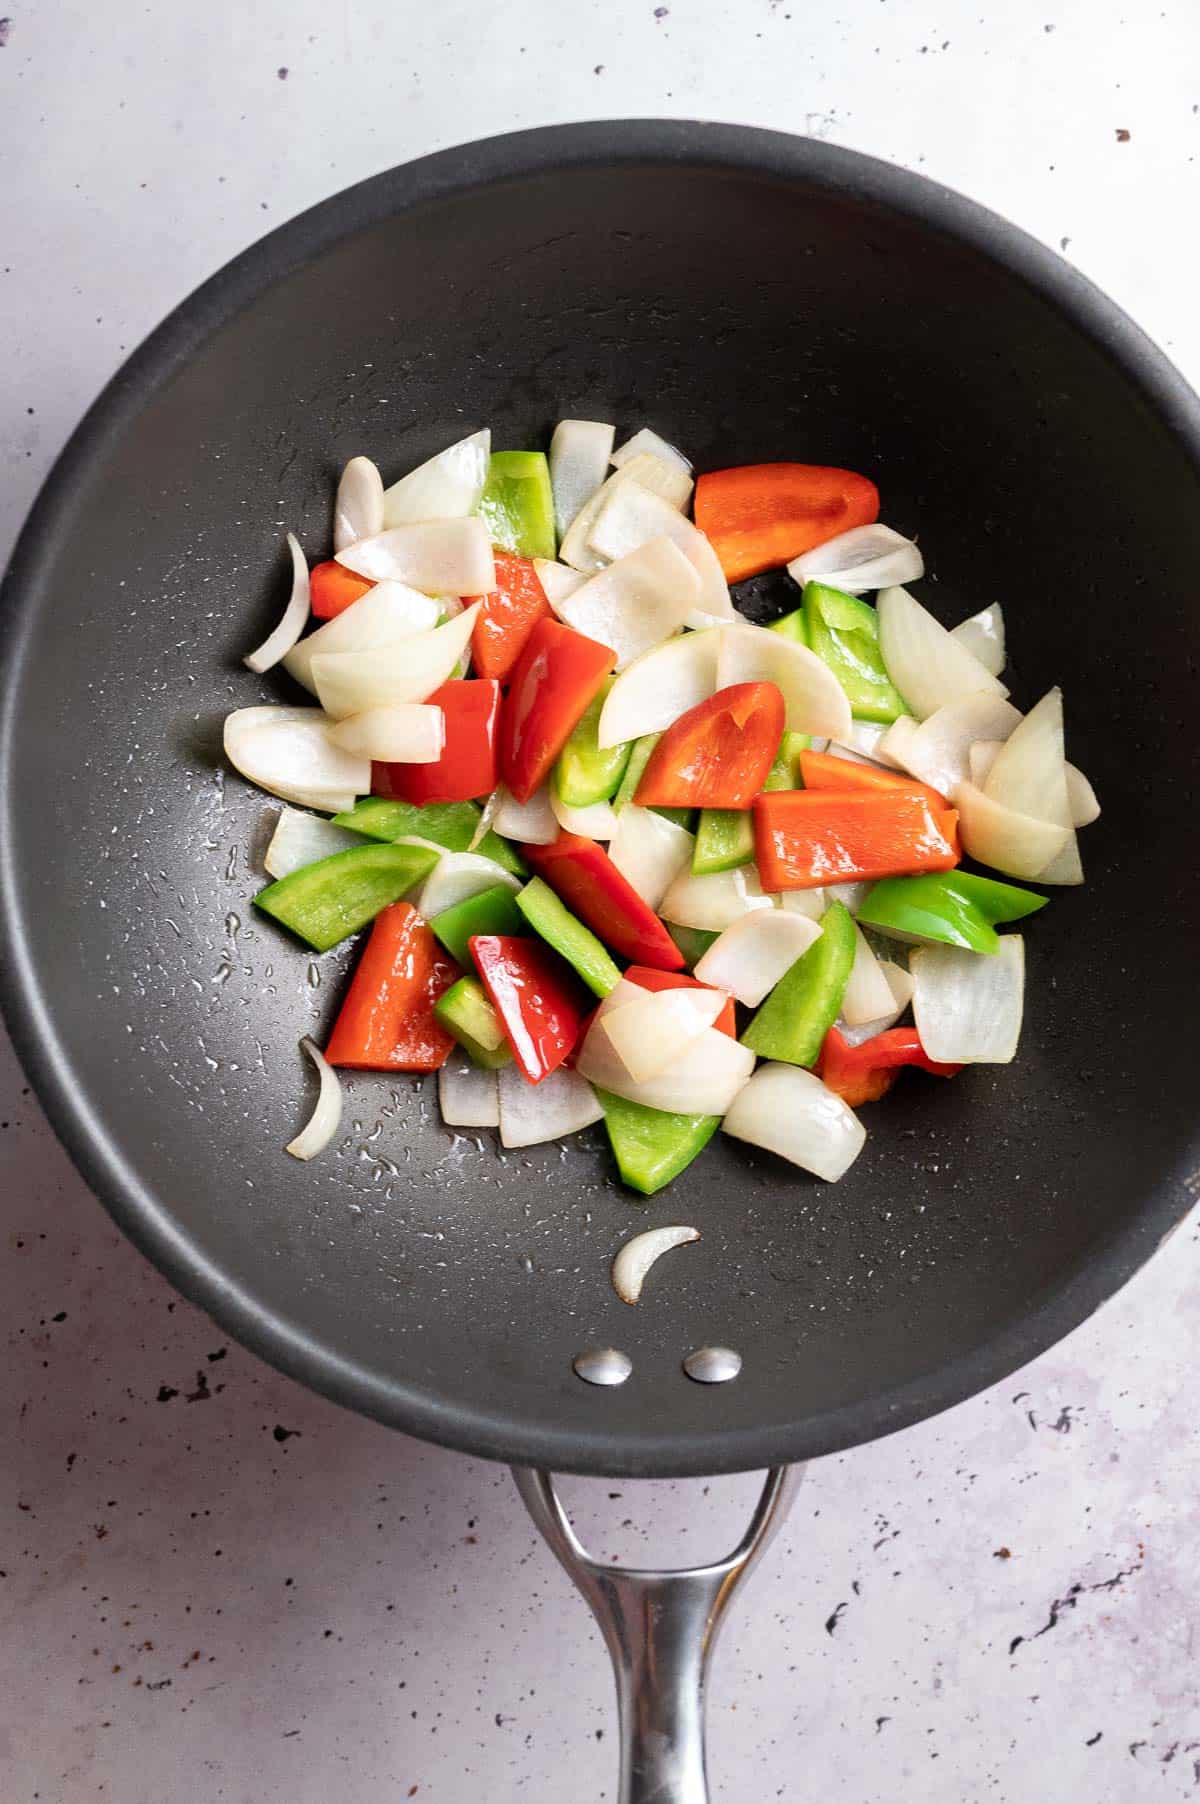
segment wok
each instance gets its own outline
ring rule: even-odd
[[[262,1356],[326,1394],[400,1429],[522,1466],[638,1476],[708,1473],[801,1461],[903,1427],[995,1381],[1069,1331],[1130,1275],[1184,1213],[1199,1160],[1194,1061],[1184,1056],[1198,976],[1197,706],[1200,406],[1152,344],[1081,277],[1010,226],[944,189],[852,152],[747,128],[642,121],[552,128],[461,147],[369,180],[273,232],[189,298],[127,363],[80,426],[36,504],[4,582],[0,806],[3,996],[15,1041],[58,1132],[115,1220],[184,1292]],[[643,1208],[617,1187],[596,1128],[569,1144],[502,1156],[446,1132],[418,1082],[349,1078],[349,1146],[301,1169],[280,1153],[306,1108],[297,1037],[328,1025],[352,951],[313,960],[250,911],[265,802],[221,765],[220,716],[285,688],[239,667],[280,607],[283,528],[324,556],[337,469],[360,450],[397,472],[483,422],[500,445],[539,445],[562,414],[651,423],[704,466],[794,457],[860,468],[880,481],[888,523],[921,536],[933,576],[918,591],[947,622],[1001,598],[1011,626],[1013,698],[1026,707],[1055,680],[1066,685],[1071,755],[1094,778],[1106,812],[1086,837],[1087,887],[1058,894],[1031,926],[1028,1008],[1019,1061],[936,1087],[913,1081],[869,1114],[869,1147],[841,1185],[826,1187],[720,1136],[682,1181]],[[658,1593],[593,1599],[626,1663],[665,1610],[695,1686],[732,1568],[712,1569],[677,1621]],[[631,1311],[606,1280],[613,1249],[639,1224],[685,1220],[703,1232]],[[684,1688],[662,1745],[684,1750],[653,1778],[644,1746],[629,1756],[626,1795],[700,1796],[696,1719]],[[618,1390],[580,1384],[571,1357],[592,1342],[625,1348],[635,1372]],[[716,1341],[743,1355],[737,1382],[703,1387],[680,1373],[685,1353]],[[522,1486],[561,1557],[580,1568],[547,1480],[527,1473]],[[776,577],[751,585],[747,610],[777,611],[784,591]],[[648,1682],[670,1693],[680,1654],[661,1644]],[[775,1475],[755,1533],[776,1513],[786,1482]]]

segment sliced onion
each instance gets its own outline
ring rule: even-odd
[[[482,518],[428,519],[390,528],[382,533],[348,547],[337,554],[338,561],[357,574],[376,582],[388,580],[401,581],[427,594],[483,595],[495,589],[495,567],[489,530]]]
[[[286,801],[328,812],[339,812],[352,807],[356,797],[370,792],[371,779],[370,760],[360,759],[331,744],[327,734],[328,721],[320,709],[264,706],[239,710],[229,715],[224,722],[224,750],[231,764],[251,782]]]
[[[730,1108],[722,1124],[725,1132],[750,1144],[772,1152],[828,1181],[838,1181],[857,1157],[867,1139],[864,1127],[842,1099],[831,1091],[812,1073],[794,1065],[771,1062],[759,1067]]]
[[[560,827],[565,831],[600,841],[610,841],[616,830],[618,818],[610,802],[605,800],[587,805],[573,806],[563,803],[552,780],[547,786],[552,811]]]
[[[728,992],[746,1006],[756,1007],[797,960],[821,937],[817,921],[796,912],[772,909],[745,915],[723,930],[693,968],[698,981]]]
[[[611,462],[614,467],[622,468],[639,455],[649,455],[668,465],[676,465],[690,475],[693,465],[678,449],[649,428],[641,428],[612,453]]]
[[[700,632],[690,632],[657,646],[629,665],[617,678],[605,701],[598,725],[598,743],[602,750],[665,729],[689,709],[712,696],[717,686],[717,665],[722,629],[711,629]]]
[[[755,911],[775,908],[774,899],[762,891],[756,867],[752,864],[729,871],[697,875],[686,869],[676,877],[664,896],[659,911],[664,919],[677,925],[711,931],[721,931],[743,916]]]
[[[1016,1054],[1022,1021],[1024,992],[1024,943],[1021,934],[1004,934],[996,954],[984,956],[950,946],[922,947],[911,958],[914,1018],[923,1049],[932,1061],[951,1063],[1009,1063]]]
[[[991,767],[984,790],[988,799],[1007,809],[1067,829],[1073,824],[1067,791],[1062,694],[1059,688],[1052,688],[1008,734],[979,732],[978,738],[1001,738],[1006,742]]]
[[[855,915],[873,884],[869,881],[853,881],[847,883],[826,885],[824,892],[827,902],[839,902],[850,914]]]
[[[959,831],[963,847],[971,858],[1007,875],[1027,880],[1038,878],[1067,845],[1070,830],[1013,811],[996,802],[968,781],[957,786],[952,798],[959,815]]]
[[[485,486],[490,450],[490,431],[485,429],[455,443],[421,465],[389,487],[383,495],[383,527],[392,528],[420,522],[461,518],[475,513]],[[486,591],[464,588],[460,593],[477,593]]]
[[[405,702],[380,706],[346,718],[330,727],[329,735],[332,742],[353,753],[381,762],[423,764],[435,763],[441,758],[445,745],[445,717],[442,708],[420,703]]]
[[[359,540],[376,536],[383,531],[385,524],[384,492],[381,476],[375,463],[364,456],[357,456],[348,462],[339,481],[335,502],[333,540],[336,553]]]
[[[726,1034],[710,1027],[696,1039],[679,1060],[647,1082],[639,1084],[630,1078],[604,1029],[604,1018],[609,1008],[637,999],[638,987],[623,979],[598,1007],[576,1059],[576,1069],[596,1085],[626,1099],[669,1112],[722,1115],[753,1070],[754,1054]]]
[[[621,448],[613,457],[621,456],[622,461],[608,480],[612,483],[619,479],[634,480],[658,494],[681,511],[687,506],[694,486],[691,475],[691,465],[672,447],[666,447],[663,456],[645,448],[633,453],[628,445]]]
[[[343,1098],[338,1076],[313,1041],[306,1036],[299,1043],[301,1049],[310,1059],[318,1074],[320,1085],[317,1103],[310,1118],[303,1129],[286,1147],[286,1151],[297,1160],[308,1161],[325,1149],[336,1135],[341,1123]]]
[[[825,889],[821,887],[815,887],[811,889],[779,892],[775,899],[782,912],[795,914],[818,922],[829,905]]]
[[[656,912],[672,883],[681,872],[690,869],[695,837],[685,829],[651,810],[627,802],[616,818],[616,827],[609,844],[609,855],[613,863],[647,905]]]
[[[288,532],[287,543],[291,554],[293,578],[290,597],[281,619],[265,641],[242,661],[255,673],[263,673],[283,660],[296,644],[308,621],[310,610],[310,585],[307,561],[295,535]]]
[[[722,627],[717,672],[717,689],[744,682],[763,681],[775,682],[784,696],[787,730],[820,734],[844,742],[852,726],[848,699],[829,666],[808,648],[766,628],[745,624]]]
[[[280,813],[263,861],[265,873],[277,880],[300,868],[323,858],[365,843],[361,836],[316,815],[286,806]]]
[[[999,676],[1004,668],[1006,659],[1005,628],[1003,612],[1000,604],[993,604],[953,627],[951,636],[955,638],[994,676]]]
[[[613,1262],[611,1275],[614,1288],[623,1302],[634,1306],[639,1300],[645,1279],[651,1267],[663,1254],[678,1247],[698,1241],[701,1235],[695,1228],[683,1225],[671,1225],[645,1231],[634,1236],[620,1248]]]
[[[918,580],[924,573],[924,562],[917,544],[883,524],[878,522],[851,529],[794,559],[786,568],[799,585],[814,579],[852,595]]]
[[[893,995],[886,974],[857,923],[855,929],[855,957],[842,999],[841,1015],[853,1027],[880,1018],[893,1007]]]
[[[530,844],[550,844],[558,837],[559,824],[554,815],[547,786],[543,786],[534,793],[527,802],[520,803],[502,786],[497,792],[500,798],[490,824],[497,833],[509,839]]]
[[[470,640],[479,607],[478,603],[455,618],[428,632],[415,634],[393,644],[366,651],[323,653],[312,660],[312,676],[320,700],[327,713],[340,720],[379,707],[404,702],[423,701],[452,675]]]
[[[455,1048],[438,1072],[439,1107],[444,1124],[454,1127],[497,1127],[500,1121],[497,1070],[478,1067],[460,1049]]]
[[[728,585],[715,551],[706,536],[669,502],[637,481],[628,479],[614,487],[598,513],[589,535],[589,546],[607,560],[618,560],[659,538],[666,538],[680,550],[695,570],[699,586],[688,624],[704,625],[734,617]]]
[[[1008,689],[956,638],[901,586],[882,590],[877,599],[880,648],[889,677],[917,718],[921,720],[941,707],[982,690],[1005,696]]]
[[[666,537],[655,538],[601,570],[558,606],[561,618],[584,635],[615,651],[618,671],[669,636],[678,632],[697,603],[700,586],[695,570],[680,550]]]
[[[908,724],[896,734],[897,721],[882,740],[882,750],[902,768],[948,797],[969,774],[971,745],[981,740],[1005,740],[1021,722],[1021,713],[1003,697],[989,691],[981,691],[937,709],[918,725]]]
[[[883,768],[878,760],[842,743],[835,741],[830,741],[827,748],[828,755],[852,763],[879,769]]]
[[[728,998],[717,990],[683,987],[654,992],[645,992],[604,1015],[603,1029],[629,1078],[635,1083],[644,1083],[675,1064],[702,1034],[711,1029]]]
[[[381,582],[290,650],[284,660],[285,669],[301,684],[315,694],[311,665],[315,655],[369,651],[433,629],[438,623],[440,612],[438,602],[401,583]]]
[[[450,908],[486,890],[503,886],[515,892],[521,888],[519,879],[493,860],[481,854],[469,852],[447,852],[441,847],[442,856],[423,884],[416,905],[428,921]]]
[[[477,822],[467,847],[468,851],[475,851],[492,829],[494,819],[504,793],[503,786],[499,784],[487,798],[483,805]]]
[[[534,1085],[529,1084],[515,1066],[504,1066],[499,1073],[500,1138],[505,1147],[516,1148],[558,1139],[578,1131],[603,1117],[603,1110],[590,1084],[576,1071],[561,1067]]]
[[[888,762],[881,755],[881,744],[889,729],[885,724],[852,719],[849,732],[840,743],[841,747],[855,752],[875,762]],[[835,752],[838,748],[838,744],[831,744],[829,749]]]
[[[913,980],[909,972],[891,960],[880,960],[879,965],[886,979],[892,998],[891,1004],[886,1012],[878,1017],[852,1026],[842,1017],[837,1024],[849,1046],[858,1046],[895,1025],[910,1004],[913,992]]]
[[[552,435],[548,461],[553,492],[558,536],[563,538],[580,510],[606,479],[615,433],[612,424],[572,419],[558,422]]]
[[[573,594],[588,579],[584,573],[557,561],[546,559],[534,559],[534,569],[551,608],[561,618],[560,605]]]
[[[1100,805],[1093,787],[1084,772],[1068,761],[1065,766],[1068,802],[1072,826],[1077,829],[1092,823],[1101,814]],[[969,747],[969,779],[977,788],[985,789],[988,776],[1003,745],[1001,740],[982,740]]]
[[[693,486],[690,475],[678,465],[643,453],[631,457],[612,473],[580,509],[559,547],[559,555],[562,561],[581,571],[591,573],[603,567],[604,557],[589,544],[592,528],[600,512],[615,490],[627,480],[639,482],[681,511],[686,505]]]
[[[1068,833],[1067,839],[1062,849],[1037,875],[1036,881],[1041,885],[1079,885],[1085,880],[1076,835],[1073,830]]]

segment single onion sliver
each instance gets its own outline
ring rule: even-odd
[[[267,639],[253,652],[244,658],[245,665],[256,673],[264,673],[283,660],[300,638],[310,614],[310,585],[307,561],[295,535],[288,532],[287,543],[291,554],[293,579],[290,597],[282,617]]]
[[[609,844],[609,856],[615,866],[652,910],[658,913],[663,897],[677,876],[691,865],[695,838],[690,832],[653,811],[627,802],[616,817],[616,827]]]
[[[560,605],[589,579],[586,574],[554,560],[535,558],[533,562],[535,572],[551,609],[561,618]]]
[[[842,999],[841,1013],[846,1022],[853,1026],[878,1019],[886,1014],[893,1006],[892,992],[885,971],[856,922],[855,927],[855,957]]]
[[[606,480],[615,434],[612,424],[594,421],[569,419],[559,421],[552,435],[548,459],[554,502],[557,531],[560,539],[564,537],[580,510]]]
[[[558,824],[566,831],[599,841],[611,841],[618,823],[618,817],[609,801],[605,800],[585,805],[574,806],[564,803],[558,795],[555,783],[551,780],[547,786],[552,811]]]
[[[454,1127],[497,1127],[500,1121],[497,1070],[478,1067],[457,1047],[438,1071],[439,1105],[444,1124]]]
[[[636,1084],[645,1082],[674,1064],[705,1031],[711,1028],[726,1005],[726,994],[713,989],[683,987],[645,993],[606,1012],[601,1027],[629,1076]]]
[[[336,722],[328,731],[331,742],[370,760],[392,763],[427,764],[437,762],[442,755],[445,743],[445,717],[442,708],[422,703],[404,702],[378,706]]]
[[[710,697],[717,689],[717,665],[722,629],[686,633],[654,647],[629,664],[617,677],[605,701],[598,725],[598,745],[603,750],[664,729],[690,709]]]
[[[914,952],[911,961],[914,1018],[923,1049],[931,1060],[948,1063],[1009,1063],[1016,1054],[1022,1021],[1024,992],[1024,943],[1021,934],[1002,934],[997,953],[985,956],[950,946],[925,947]]]
[[[686,869],[676,878],[662,899],[659,911],[665,920],[681,926],[710,931],[721,931],[740,918],[757,910],[766,910],[775,908],[775,899],[763,892],[756,867],[751,864],[730,871],[697,875]]]
[[[312,675],[320,701],[328,714],[340,719],[381,706],[404,702],[421,702],[451,677],[471,638],[479,608],[478,603],[441,626],[368,651],[323,653],[312,659]]]
[[[544,1143],[576,1132],[603,1118],[603,1110],[590,1084],[576,1071],[561,1066],[535,1085],[530,1085],[515,1065],[502,1067],[499,1073],[499,1124],[502,1144],[509,1149]]]
[[[693,1226],[671,1225],[645,1231],[634,1236],[622,1245],[613,1261],[611,1276],[614,1288],[623,1302],[634,1306],[639,1300],[645,1279],[651,1267],[663,1254],[678,1247],[698,1241],[701,1235]]]
[[[496,589],[493,552],[488,528],[481,518],[468,517],[452,519],[428,519],[390,528],[372,538],[359,541],[337,553],[338,562],[370,581],[398,580],[428,594],[482,595]]]
[[[984,689],[1004,697],[1009,691],[951,632],[901,586],[882,589],[876,601],[880,648],[888,675],[917,719],[923,719],[947,704]]]
[[[724,929],[698,961],[693,972],[698,981],[728,992],[742,1003],[755,1008],[821,934],[817,922],[801,913],[767,908],[743,916]]]
[[[385,527],[384,493],[381,476],[374,462],[364,456],[356,456],[347,463],[339,483],[335,500],[333,540],[335,553],[363,538],[370,538],[381,532]]]
[[[1003,611],[1000,604],[992,604],[952,628],[951,636],[956,639],[994,676],[999,676],[1004,669],[1006,658],[1005,631]]]
[[[551,804],[548,785],[543,785],[525,803],[518,803],[502,785],[495,794],[499,797],[491,822],[492,827],[498,834],[515,841],[533,844],[550,844],[557,838],[560,829]]]
[[[761,681],[776,683],[784,698],[787,730],[825,735],[843,743],[851,728],[850,703],[832,670],[811,649],[766,628],[744,623],[721,628],[716,683],[717,690],[736,684]]]
[[[320,859],[365,843],[361,835],[339,827],[317,815],[286,806],[280,812],[263,861],[263,868],[266,874],[277,880]]]
[[[301,1050],[308,1056],[318,1073],[320,1086],[317,1103],[307,1124],[284,1150],[299,1161],[309,1161],[327,1147],[338,1131],[341,1122],[343,1098],[338,1076],[313,1041],[306,1036],[299,1043]]]
[[[348,754],[328,740],[328,719],[319,708],[263,705],[234,711],[224,722],[224,751],[233,767],[251,782],[284,800],[332,814],[352,807],[356,797],[369,793],[371,784],[370,761]]]
[[[583,635],[613,649],[618,671],[680,629],[699,600],[701,582],[685,555],[667,537],[656,537],[610,564],[558,605],[561,618]]]
[[[918,724],[905,715],[890,725],[880,744],[880,754],[948,797],[957,784],[970,776],[970,749],[977,740],[1005,740],[1021,722],[1020,712],[1003,697],[990,691],[979,691],[935,710]]]
[[[887,1012],[876,1018],[852,1026],[843,1017],[838,1020],[837,1025],[849,1045],[858,1046],[895,1025],[910,1004],[913,992],[913,979],[907,970],[890,960],[879,960],[880,968],[886,978],[892,997],[892,1003]]]
[[[842,1099],[833,1093],[812,1073],[794,1065],[771,1062],[759,1067],[726,1113],[722,1126],[727,1134],[774,1153],[828,1181],[838,1181],[857,1157],[867,1139],[864,1127]]]
[[[490,858],[475,852],[444,852],[421,889],[415,906],[430,921],[446,910],[488,889],[504,887],[516,892],[521,886],[518,878]]]
[[[440,617],[439,602],[401,583],[381,582],[336,616],[297,643],[282,661],[291,676],[315,695],[316,689],[312,674],[312,659],[320,654],[370,651],[436,628]]]
[[[971,858],[1006,875],[1025,880],[1043,880],[1042,873],[1062,853],[1068,842],[1070,830],[1008,809],[968,782],[962,782],[955,789],[952,799],[959,816],[959,832],[963,847]]]
[[[690,475],[693,465],[678,449],[649,428],[641,428],[611,454],[611,463],[616,468],[622,468],[637,456],[648,455],[668,465],[675,465]]]
[[[852,595],[918,580],[924,573],[924,562],[917,544],[879,521],[853,528],[801,555],[788,564],[788,572],[799,585],[813,579]]]
[[[448,447],[391,485],[383,495],[383,527],[391,528],[425,522],[460,518],[475,514],[487,479],[491,439],[490,430],[484,429]],[[478,593],[487,591],[464,589],[461,593]]]

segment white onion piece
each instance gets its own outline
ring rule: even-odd
[[[506,887],[515,893],[522,886],[519,879],[493,860],[479,853],[467,852],[448,852],[442,847],[442,856],[424,882],[415,906],[430,921],[445,910],[486,890],[497,887]]]
[[[347,463],[340,479],[335,500],[333,538],[335,552],[341,551],[358,540],[377,536],[385,527],[384,491],[380,473],[373,461],[363,456],[356,456]]]
[[[404,702],[422,702],[452,675],[470,641],[479,607],[478,603],[455,618],[430,631],[411,635],[393,644],[366,651],[323,653],[312,660],[312,676],[320,700],[327,713],[340,720],[378,707]]]
[[[963,847],[970,857],[1006,875],[1025,880],[1040,879],[1042,873],[1067,845],[1070,830],[1013,811],[996,802],[969,782],[958,784],[952,799],[959,815],[959,831]]]
[[[1008,1063],[1015,1057],[1022,1023],[1024,992],[1024,943],[1021,934],[1003,934],[996,954],[983,956],[952,946],[921,947],[911,958],[914,1018],[923,1049],[931,1060],[948,1063]]]
[[[917,580],[924,574],[924,562],[917,544],[883,524],[878,522],[851,529],[794,559],[787,567],[789,574],[801,585],[814,579],[849,594],[857,596],[869,591]]]
[[[775,899],[762,891],[756,867],[751,864],[728,871],[697,875],[688,870],[681,872],[664,895],[659,911],[664,919],[677,925],[711,931],[721,931],[743,916],[755,911],[775,908]]]
[[[691,708],[712,696],[717,686],[717,665],[722,629],[711,629],[700,632],[690,632],[657,646],[629,665],[617,678],[604,703],[598,726],[598,747],[605,749],[666,728]]]
[[[912,1001],[913,979],[908,971],[888,959],[879,962],[893,999],[889,1009],[879,1017],[852,1026],[842,1016],[836,1024],[849,1045],[858,1046],[895,1025]]]
[[[841,884],[833,884],[825,886],[824,894],[828,902],[840,902],[853,916],[857,912],[868,892],[873,886],[871,881],[852,881]]]
[[[498,785],[487,798],[482,807],[479,818],[467,847],[468,851],[475,851],[491,829],[504,792],[502,785]]]
[[[699,586],[688,624],[708,624],[734,617],[728,585],[714,549],[705,535],[669,502],[640,483],[629,478],[614,487],[598,513],[589,535],[588,544],[605,559],[618,560],[659,538],[666,538],[680,550],[695,570]]]
[[[612,563],[560,603],[560,617],[579,632],[616,652],[618,671],[680,629],[696,604],[701,584],[695,571],[683,553],[666,537],[658,537]]]
[[[886,762],[881,753],[881,744],[889,729],[882,723],[863,721],[852,719],[849,732],[841,742],[831,743],[829,749],[836,752],[839,746],[858,753],[875,762]]]
[[[533,559],[534,569],[551,608],[561,619],[560,604],[570,597],[589,578],[583,573],[557,561],[546,559]]]
[[[1002,740],[978,740],[969,747],[967,780],[980,789],[984,787],[988,775],[1003,744]]]
[[[824,887],[815,887],[803,890],[787,891],[778,893],[775,899],[782,912],[795,914],[818,922],[829,904]]]
[[[603,1029],[630,1079],[642,1084],[676,1063],[702,1034],[711,1028],[726,1004],[727,996],[715,990],[681,987],[655,992],[643,991],[639,996],[604,1014]]]
[[[406,702],[380,706],[338,721],[328,729],[331,742],[357,755],[384,762],[424,764],[438,762],[445,747],[445,717],[441,707],[418,703]]]
[[[573,806],[563,802],[558,794],[556,785],[552,779],[547,785],[551,809],[558,824],[565,831],[600,841],[610,841],[616,830],[618,817],[610,801],[604,800],[586,805]]]
[[[716,689],[744,682],[769,681],[779,686],[785,702],[787,730],[821,734],[844,743],[852,725],[849,701],[831,669],[813,651],[771,630],[746,623],[721,628]]]
[[[842,999],[841,1013],[846,1022],[854,1026],[880,1018],[893,1007],[892,993],[886,974],[860,928],[855,924],[855,957]]]
[[[514,1148],[543,1143],[572,1134],[603,1118],[603,1110],[590,1084],[576,1071],[560,1067],[535,1085],[529,1084],[515,1066],[504,1066],[499,1072],[500,1138],[505,1147]]]
[[[336,554],[339,563],[371,581],[397,580],[428,594],[482,595],[495,589],[495,567],[489,530],[482,518],[431,519],[390,528],[372,538],[357,542]]]
[[[299,1161],[309,1161],[326,1148],[337,1133],[341,1122],[343,1098],[338,1076],[313,1041],[306,1036],[299,1043],[301,1049],[310,1059],[318,1074],[320,1086],[317,1103],[306,1125],[284,1150]]]
[[[439,1106],[444,1124],[454,1127],[497,1127],[500,1121],[497,1071],[477,1066],[457,1047],[438,1071]]]
[[[558,422],[552,435],[548,458],[558,536],[563,538],[580,510],[606,479],[615,433],[612,424],[570,419]]]
[[[651,909],[658,912],[663,898],[677,876],[690,868],[695,837],[685,829],[651,810],[627,802],[616,817],[616,827],[609,842],[609,855],[614,865]]]
[[[589,543],[591,530],[601,510],[617,487],[627,480],[637,481],[681,511],[686,505],[693,487],[690,475],[680,466],[640,452],[616,469],[580,509],[559,547],[559,559],[579,570],[591,573],[603,567],[604,559]]]
[[[1005,627],[1001,604],[992,604],[957,625],[951,633],[991,674],[998,677],[1004,669],[1006,658]]]
[[[696,1114],[723,1114],[748,1079],[755,1063],[753,1053],[728,1035],[713,1028],[706,1029],[674,1064],[640,1085],[630,1078],[604,1030],[601,1004],[576,1059],[576,1069],[592,1083],[626,1099],[669,1112]]]
[[[1087,777],[1078,767],[1068,761],[1065,766],[1068,802],[1072,826],[1077,829],[1092,823],[1101,814],[1100,805],[1093,787]],[[982,740],[969,747],[969,781],[978,788],[985,789],[988,776],[1003,745],[1001,740]]]
[[[1037,875],[1036,880],[1039,885],[1078,885],[1085,881],[1076,833],[1071,830],[1062,849]]]
[[[543,785],[525,803],[520,803],[502,786],[496,793],[500,798],[490,824],[496,832],[506,838],[531,844],[550,844],[557,838],[560,829],[551,805],[548,785]]]
[[[830,1182],[839,1180],[861,1152],[866,1139],[865,1129],[850,1108],[812,1073],[794,1065],[772,1062],[760,1066],[726,1114],[722,1126],[725,1133],[771,1152]]]
[[[400,835],[393,843],[414,846],[433,854],[434,862],[427,873],[413,882],[406,893],[406,899],[415,906],[419,904],[423,887],[441,859],[448,855],[445,845],[430,840],[419,835]]]
[[[639,1300],[646,1276],[653,1265],[663,1254],[678,1247],[698,1241],[701,1235],[695,1228],[683,1225],[671,1225],[645,1231],[634,1236],[620,1248],[613,1262],[611,1273],[613,1286],[621,1300],[635,1306]]]
[[[327,734],[328,721],[320,709],[264,706],[234,711],[224,722],[224,751],[233,767],[251,782],[284,800],[328,812],[338,812],[353,806],[355,797],[369,793],[371,781],[370,763],[331,744]]]
[[[984,790],[988,799],[1007,809],[1067,829],[1073,824],[1067,792],[1062,693],[1057,687],[1050,690],[1010,732],[978,733],[977,738],[1001,738],[1006,742],[991,767]]]
[[[696,964],[693,974],[698,981],[728,992],[746,1006],[757,1006],[797,960],[821,937],[818,922],[798,912],[770,909],[745,915],[722,931]]]
[[[390,528],[421,522],[462,518],[475,513],[486,483],[491,439],[489,430],[484,429],[448,447],[391,485],[383,495],[383,527]],[[479,591],[464,589],[461,593],[474,593]]]
[[[882,749],[903,769],[948,797],[959,782],[970,777],[970,749],[977,740],[1006,740],[1022,720],[1019,711],[1003,697],[989,691],[981,691],[937,709],[917,725],[907,726],[896,735],[891,728],[882,740]]]
[[[277,880],[304,866],[336,853],[368,843],[362,836],[311,813],[285,807],[280,813],[263,861],[265,874]]]
[[[295,646],[308,621],[310,610],[310,582],[307,561],[295,535],[288,532],[287,543],[291,554],[293,578],[290,597],[281,619],[265,641],[242,661],[253,671],[261,674],[278,664]]]
[[[641,428],[611,454],[611,464],[617,468],[625,467],[634,457],[647,454],[668,465],[676,465],[690,475],[693,465],[678,449],[649,428]]]
[[[610,485],[620,480],[634,480],[661,496],[681,511],[687,507],[694,486],[691,475],[691,464],[669,446],[664,456],[644,449],[624,457],[608,481]],[[630,447],[622,447],[622,453]]]
[[[441,615],[438,602],[399,582],[381,582],[301,641],[284,658],[285,669],[301,684],[315,694],[311,665],[315,655],[373,650],[435,628]]]
[[[878,760],[846,745],[835,741],[830,741],[827,747],[828,755],[852,763],[877,768],[882,768]]]
[[[984,689],[1004,697],[1008,689],[956,638],[901,586],[882,589],[876,601],[880,648],[888,675],[914,715],[921,720],[939,708]]]

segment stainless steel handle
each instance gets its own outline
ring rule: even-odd
[[[803,1473],[802,1466],[771,1469],[746,1534],[734,1552],[716,1564],[676,1571],[631,1570],[606,1566],[591,1558],[579,1541],[556,1493],[552,1476],[544,1471],[513,1467],[515,1483],[538,1529],[591,1608],[608,1648],[616,1679],[621,1739],[620,1804],[706,1804],[708,1793],[705,1767],[704,1688],[714,1640],[730,1596],[783,1522]]]

